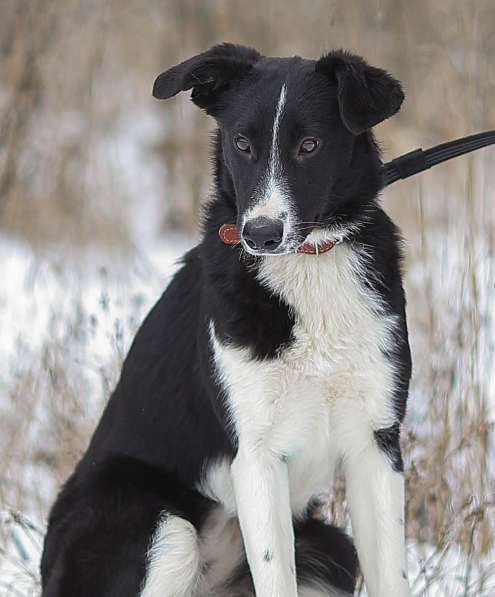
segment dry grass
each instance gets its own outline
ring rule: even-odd
[[[267,53],[317,55],[325,48],[347,46],[388,68],[404,81],[408,100],[400,115],[377,130],[387,158],[421,145],[425,146],[494,126],[495,4],[490,0],[448,0],[304,1],[252,0],[248,9],[242,0],[98,1],[8,0],[3,4],[0,25],[0,237],[33,248],[28,282],[22,286],[23,298],[0,292],[0,325],[10,302],[27,298],[26,319],[31,308],[45,309],[46,321],[35,344],[21,321],[15,344],[0,352],[9,374],[0,384],[0,509],[25,511],[42,521],[53,495],[81,453],[117,375],[122,356],[150,301],[139,298],[134,277],[96,272],[103,255],[124,253],[141,275],[138,286],[149,284],[149,272],[129,257],[145,250],[147,234],[156,240],[177,230],[189,235],[195,228],[198,205],[208,190],[207,119],[183,98],[158,106],[149,98],[153,77],[165,67],[222,39],[255,45]],[[406,287],[409,300],[408,316],[415,366],[409,414],[405,427],[408,538],[416,545],[426,545],[424,566],[418,569],[414,595],[493,595],[495,547],[494,390],[495,173],[493,148],[442,167],[387,190],[384,203],[406,236]],[[65,302],[38,301],[35,289],[47,273]],[[333,520],[346,523],[344,488],[338,483],[330,507]],[[24,517],[2,525],[4,546],[13,525],[28,543]],[[441,577],[459,575],[461,589],[446,588]],[[89,305],[80,298],[91,284],[99,298]],[[95,358],[95,336],[111,349]],[[27,595],[29,589],[8,588],[12,595]],[[0,596],[8,590],[0,577]],[[108,307],[121,301],[121,311]]]

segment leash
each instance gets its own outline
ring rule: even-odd
[[[407,178],[448,160],[471,152],[489,145],[495,144],[495,129],[465,137],[438,145],[426,150],[420,148],[398,157],[391,161],[383,164],[383,174],[385,187],[390,185],[398,180]]]

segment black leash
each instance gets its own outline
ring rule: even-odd
[[[401,156],[383,165],[384,185],[387,186],[400,179],[404,179],[430,168],[440,163],[495,143],[495,130],[476,134],[466,137],[441,144],[426,150],[419,148]]]

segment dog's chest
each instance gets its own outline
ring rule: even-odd
[[[367,290],[363,282],[359,256],[348,247],[340,246],[330,253],[319,256],[285,256],[266,260],[260,271],[260,281],[287,302],[294,311],[293,344],[281,350],[278,359],[258,361],[251,359],[249,350],[224,346],[214,339],[215,364],[226,393],[228,409],[240,439],[265,448],[288,460],[293,506],[304,505],[312,494],[328,488],[335,461],[349,435],[345,422],[360,417],[368,419],[378,429],[390,420],[390,401],[387,395],[392,390],[393,373],[383,351],[391,341],[393,318],[385,315],[377,297]]]

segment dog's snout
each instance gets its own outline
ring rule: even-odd
[[[257,217],[245,223],[242,233],[243,239],[250,248],[257,251],[272,252],[276,250],[282,242],[284,229],[284,224],[282,220],[263,217]]]

